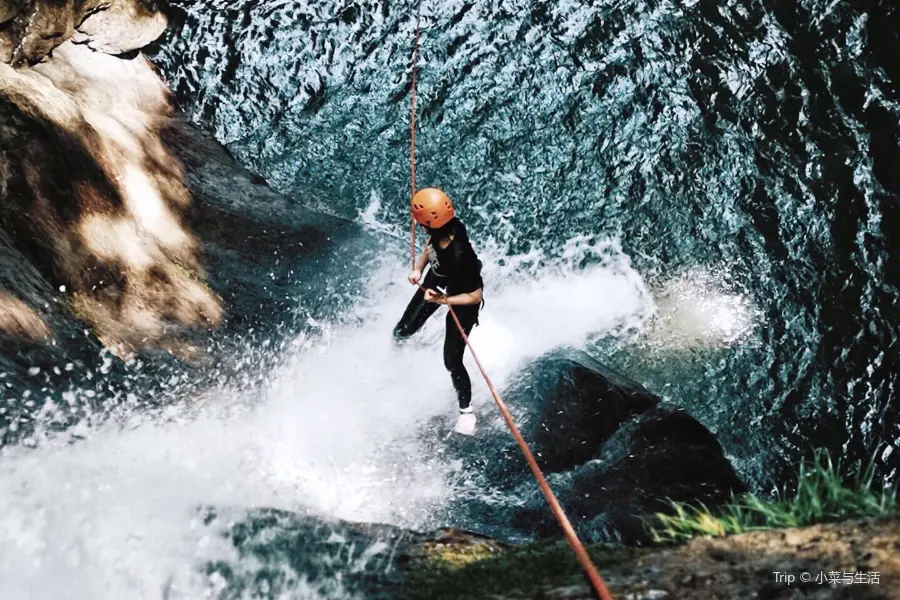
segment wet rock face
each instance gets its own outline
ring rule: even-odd
[[[448,567],[457,568],[489,557],[502,555],[507,545],[474,533],[448,528],[427,532],[418,532],[388,525],[356,523],[266,508],[248,511],[208,508],[201,513],[203,524],[232,546],[241,560],[236,564],[223,560],[205,564],[205,572],[216,597],[224,599],[251,597],[305,597],[318,598],[351,597],[384,600],[407,597],[410,592],[410,576]]]
[[[218,529],[222,537],[234,546],[240,560],[237,564],[221,561],[208,564],[205,571],[218,598],[272,597],[297,591],[298,584],[308,589],[310,597],[343,597],[349,593],[358,594],[367,582],[384,585],[377,575],[390,571],[397,554],[407,554],[414,541],[422,536],[396,527],[350,523],[270,509],[262,509],[245,513],[207,509],[203,517],[204,524],[214,530]],[[347,560],[355,562],[358,568],[352,573],[343,573]]]
[[[95,50],[112,54],[121,54],[142,48],[160,36],[165,29],[167,22],[156,0],[66,0],[62,1],[36,0],[1,0],[0,5],[0,61],[15,64],[34,64],[48,55],[51,51],[71,38],[78,43],[85,43]]]
[[[551,472],[569,469],[583,463],[594,455],[602,443],[613,435],[623,422],[657,405],[660,400],[638,384],[611,370],[584,353],[572,351],[562,351],[544,357],[531,366],[507,392],[510,397],[524,399],[530,409],[521,424],[522,433],[533,443],[532,449],[540,455],[542,468]]]
[[[648,539],[641,517],[658,512],[671,512],[670,501],[701,503],[713,506],[726,502],[732,494],[746,491],[713,434],[683,409],[663,403],[630,419],[602,447],[596,458],[575,469],[571,474],[571,486],[563,493],[563,500],[572,512],[584,520],[583,528],[591,539],[598,540],[617,538],[627,543],[643,543]],[[557,534],[557,524],[545,517],[537,522],[536,530],[539,536],[549,537]]]
[[[86,43],[92,50],[113,54],[122,54],[142,48],[157,39],[166,28],[167,21],[155,0],[118,0],[106,3],[109,7],[89,15],[78,27],[72,39],[77,43]]]
[[[168,92],[143,57],[126,61],[91,51],[87,47],[68,43],[57,48],[52,59],[22,71],[0,64],[0,178],[0,225],[15,246],[30,258],[79,319],[92,325],[105,345],[127,353],[140,345],[163,338],[171,327],[209,327],[221,321],[222,311],[218,298],[207,288],[199,258],[199,243],[184,224],[184,214],[192,199],[183,181],[183,167],[158,137],[172,115]]]
[[[154,0],[2,0],[0,8],[0,243],[9,250],[0,275],[4,311],[0,334],[33,343],[47,340],[73,316],[93,327],[104,344],[123,355],[165,336],[171,327],[206,328],[221,321],[221,303],[204,284],[197,242],[182,221],[190,200],[180,164],[158,137],[172,115],[169,93],[145,59],[121,60],[94,51],[118,54],[140,48],[162,34],[167,21]],[[28,277],[17,277],[16,271],[27,271]]]

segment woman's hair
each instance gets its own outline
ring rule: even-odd
[[[457,218],[455,217],[439,228],[431,228],[425,227],[426,231],[431,238],[441,239],[446,238],[453,234],[459,222]]]

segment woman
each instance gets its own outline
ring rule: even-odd
[[[394,330],[394,338],[403,341],[418,331],[441,304],[451,305],[467,337],[477,322],[482,299],[483,281],[481,275],[481,264],[470,244],[464,224],[457,218],[450,198],[441,189],[425,188],[416,193],[410,203],[415,221],[425,228],[429,236],[425,247],[408,279],[413,284],[419,284],[426,263],[430,268]],[[471,381],[463,363],[465,343],[448,309],[446,317],[446,328],[443,357],[457,396],[460,413],[454,431],[466,435],[474,435],[476,418],[471,405]]]

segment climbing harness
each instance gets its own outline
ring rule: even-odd
[[[529,447],[516,426],[505,404],[493,385],[481,364],[452,306],[448,304],[449,312],[488,387],[491,394],[501,414],[522,452],[543,494],[559,524],[571,548],[597,596],[601,600],[612,600],[610,593],[561,506],[549,486]],[[417,10],[416,23],[416,31],[413,55],[411,83],[411,108],[410,127],[411,131],[410,160],[411,185],[410,189],[411,201],[416,192],[415,173],[415,122],[416,72],[420,32],[419,14]],[[410,241],[410,250],[412,269],[416,268],[415,228],[416,221],[411,212]],[[425,288],[418,283],[416,285],[424,292]]]

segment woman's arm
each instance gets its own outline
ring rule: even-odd
[[[426,244],[417,261],[415,266],[417,271],[423,271],[428,261],[428,245]]]
[[[422,277],[422,272],[428,261],[428,245],[427,245],[416,261],[413,269],[408,276],[408,281],[414,285],[419,285]]]
[[[446,297],[444,299],[443,304],[454,305],[465,305],[480,304],[482,300],[482,287],[473,292]]]

